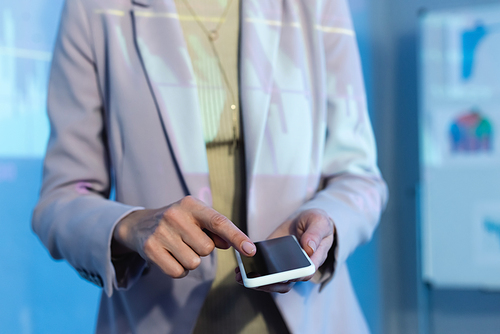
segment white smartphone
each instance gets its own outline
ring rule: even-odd
[[[236,251],[236,256],[242,277],[244,286],[248,288],[252,288],[290,280],[312,275],[315,271],[315,266],[305,251],[302,249],[295,236],[286,236],[278,238],[257,242],[255,243],[257,251],[253,257],[247,257]]]

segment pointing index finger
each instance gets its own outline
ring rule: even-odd
[[[193,216],[198,222],[202,228],[204,228],[220,237],[226,241],[238,251],[243,254],[248,256],[252,256],[256,253],[256,248],[252,241],[236,226],[226,217],[210,207],[205,206],[199,210],[193,210]]]

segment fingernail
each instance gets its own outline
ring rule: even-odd
[[[245,241],[244,243],[243,241],[242,247],[246,254],[251,255],[256,251],[255,246],[251,243],[247,241]]]
[[[308,243],[308,245],[313,251],[314,252],[315,252],[317,247],[316,243],[312,240],[311,239]]]

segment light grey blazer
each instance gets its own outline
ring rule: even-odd
[[[154,266],[144,274],[144,261],[138,259],[117,276],[110,257],[110,242],[115,224],[126,214],[141,207],[154,208],[164,206],[191,194],[210,204],[211,198],[205,147],[203,140],[196,83],[181,29],[173,0],[67,0],[53,59],[48,100],[51,134],[45,161],[41,197],[33,215],[33,227],[54,258],[64,258],[84,277],[104,288],[97,327],[97,333],[190,333],[215,273],[215,255],[203,258],[201,266],[182,279],[171,279]],[[310,208],[321,208],[329,214],[337,227],[338,244],[334,252],[335,259],[333,279],[326,274],[318,281],[296,284],[290,293],[273,296],[292,333],[367,333],[368,329],[353,292],[345,262],[347,257],[360,244],[370,239],[388,195],[377,166],[374,139],[368,115],[356,39],[345,0],[241,0],[240,91],[246,156],[248,215],[248,234],[254,241],[265,239],[278,225],[295,212]],[[116,201],[109,200],[110,189],[115,189]]]

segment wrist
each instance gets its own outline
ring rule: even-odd
[[[128,232],[130,229],[130,223],[137,212],[141,211],[143,210],[139,210],[131,213],[124,217],[115,225],[112,236],[111,247],[111,254],[113,260],[117,260],[123,257],[127,257],[136,252],[134,252],[131,248],[127,246],[127,242],[129,233]]]

